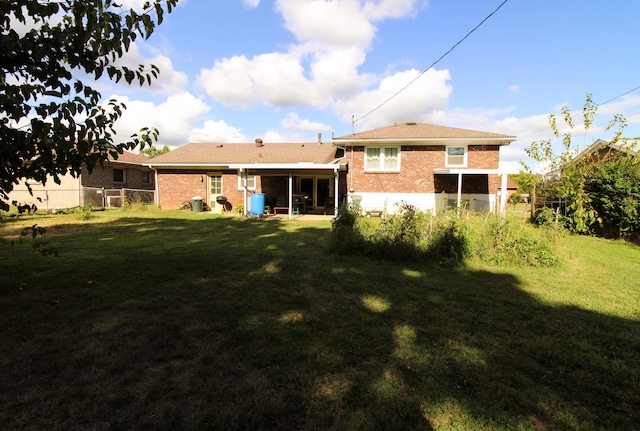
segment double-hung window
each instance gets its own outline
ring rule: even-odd
[[[247,174],[246,178],[246,182],[243,172],[238,175],[238,189],[244,189],[244,188],[246,184],[247,189],[250,190],[255,190],[256,188],[256,175],[254,174]]]
[[[400,171],[400,154],[399,147],[367,147],[365,150],[365,171]]]
[[[446,158],[445,167],[467,167],[467,146],[447,146],[446,151]]]

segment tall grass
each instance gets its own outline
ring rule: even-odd
[[[465,210],[462,215],[450,214],[433,215],[419,211],[412,205],[403,203],[395,214],[386,219],[373,219],[362,217],[357,210],[344,206],[338,209],[338,215],[333,224],[330,249],[339,254],[361,254],[387,260],[432,263],[448,266],[462,265],[471,260],[497,265],[548,267],[558,265],[561,261],[561,255],[556,246],[557,231],[551,224],[536,228],[523,221],[508,219],[501,219],[494,215],[473,214]]]

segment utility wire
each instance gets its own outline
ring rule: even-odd
[[[596,103],[595,106],[598,107],[611,103],[611,102],[637,90],[640,89],[640,86],[636,86],[636,87],[625,92],[612,98],[611,98],[604,102],[600,103]],[[526,139],[530,137],[546,131],[549,131],[549,127],[546,127],[537,131],[532,132],[527,135],[523,137],[518,138],[517,141],[521,141]],[[625,116],[625,118],[629,118],[629,117],[637,115],[639,113],[635,113],[630,115]],[[597,124],[596,127],[600,127],[609,123]],[[575,110],[572,112],[570,112],[573,117]]]
[[[368,116],[380,108],[400,94],[420,78],[430,69],[436,65],[450,53],[459,45],[481,26],[510,0],[504,0],[497,8],[486,17],[474,28],[470,31],[439,58],[423,71],[419,75],[398,91],[366,114],[356,119],[355,116],[352,120],[352,125]]]

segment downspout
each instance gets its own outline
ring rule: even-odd
[[[247,215],[248,197],[247,183],[248,175],[247,171],[242,168],[240,168],[241,177],[243,178],[243,214],[246,218]]]
[[[158,171],[157,169],[150,166],[150,167],[154,172],[154,200],[156,207],[160,207],[159,191],[158,176]]]
[[[462,173],[458,173],[458,179],[457,198],[457,216],[460,217],[461,203],[462,180]]]

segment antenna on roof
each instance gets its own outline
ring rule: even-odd
[[[352,114],[352,135],[356,133],[354,131],[355,123],[355,114]]]

